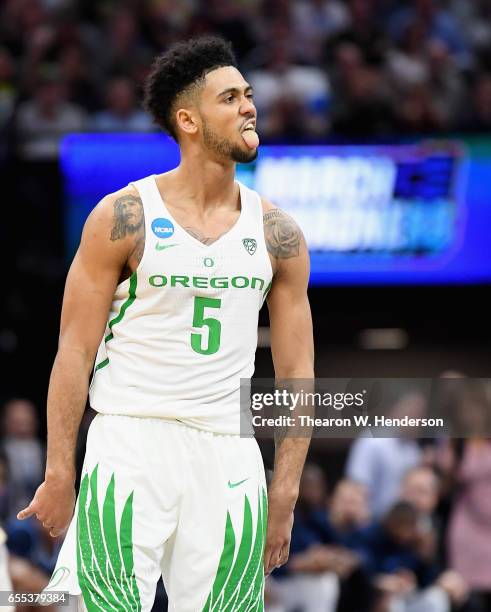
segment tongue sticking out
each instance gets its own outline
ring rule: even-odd
[[[258,147],[259,145],[259,138],[257,133],[253,130],[248,130],[242,131],[242,137],[245,142],[250,149],[254,149]]]

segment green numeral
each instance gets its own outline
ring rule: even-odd
[[[204,318],[204,310],[206,307],[211,308],[220,308],[221,304],[221,299],[202,297],[195,297],[193,320],[193,327],[202,327],[207,326],[209,331],[208,336],[208,344],[206,348],[202,346],[203,335],[200,333],[191,333],[191,345],[193,350],[198,353],[206,355],[210,355],[216,353],[220,347],[221,323],[217,319],[209,317]]]

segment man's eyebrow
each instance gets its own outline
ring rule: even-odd
[[[241,93],[241,89],[237,87],[230,87],[218,93],[217,97],[220,97],[229,93]],[[243,89],[244,93],[249,93],[253,91],[252,85],[248,85]]]

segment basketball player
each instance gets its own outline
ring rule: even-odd
[[[274,475],[267,494],[260,451],[254,438],[239,436],[239,381],[253,374],[259,310],[267,297],[271,324],[271,346],[277,378],[313,378],[312,326],[307,294],[309,263],[304,238],[293,220],[258,194],[234,180],[235,164],[255,160],[259,143],[251,88],[236,67],[231,47],[220,38],[203,38],[177,44],[156,59],[146,87],[146,105],[157,123],[178,142],[182,156],[178,168],[142,179],[102,199],[87,219],[79,248],[68,275],[61,319],[61,336],[48,391],[48,451],[46,477],[29,506],[18,514],[23,519],[35,514],[54,536],[69,527],[49,589],[81,594],[86,610],[151,610],[158,576],[163,575],[171,612],[263,610],[264,576],[287,561],[294,507],[309,440],[285,438],[276,450]],[[88,391],[97,415],[90,427],[78,501],[74,513],[75,443]],[[95,360],[92,382],[87,386]]]

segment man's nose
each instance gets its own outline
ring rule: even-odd
[[[245,115],[246,114],[250,114],[254,116],[256,115],[256,108],[252,100],[248,99],[249,98],[244,98],[241,104],[240,109],[240,113]]]

